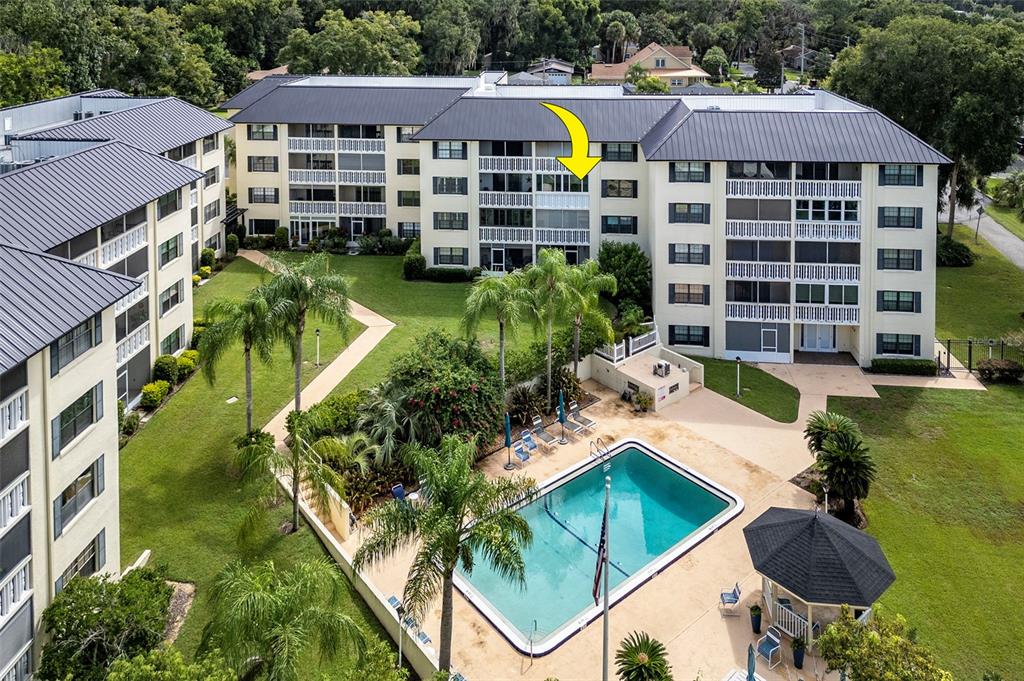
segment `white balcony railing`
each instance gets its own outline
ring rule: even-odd
[[[797,198],[855,199],[861,198],[861,181],[827,180],[798,180],[795,182],[794,195]]]
[[[594,353],[616,364],[626,359],[628,355],[627,350],[627,342],[624,340],[616,344],[601,346],[595,349]]]
[[[197,155],[193,155],[188,157],[184,158],[179,161],[182,165],[192,169],[197,169]]]
[[[75,258],[73,262],[93,267],[97,267],[98,261],[99,249],[94,249]]]
[[[0,534],[4,530],[18,521],[29,509],[29,474],[27,471],[5,488],[0,494]]]
[[[199,202],[198,188],[190,190],[189,203],[189,208],[194,208],[198,206]]]
[[[800,222],[796,222],[795,235],[797,239],[810,240],[843,241],[856,242],[861,240],[861,227],[859,223]]]
[[[739,238],[774,239],[789,239],[791,235],[791,226],[789,222],[783,221],[739,220],[726,220],[726,236]]]
[[[659,339],[658,329],[654,321],[644,325],[650,330],[637,336],[628,338],[629,354],[633,355],[657,344]]]
[[[509,227],[483,226],[479,228],[479,242],[485,242],[511,244],[533,244],[533,229],[528,227]]]
[[[761,179],[726,179],[726,195],[730,197],[775,198],[789,198],[791,194],[791,182],[787,180]]]
[[[115,303],[115,314],[120,314],[139,301],[148,296],[148,273],[138,278],[141,283],[140,287]]]
[[[536,208],[541,209],[584,210],[589,210],[589,194],[581,192],[536,192],[534,201]]]
[[[339,215],[344,216],[382,216],[386,215],[386,203],[362,202],[343,202],[339,204]]]
[[[288,174],[289,182],[309,184],[333,184],[337,182],[337,176],[336,171],[332,170],[314,169],[289,169]]]
[[[29,416],[28,409],[28,390],[27,386],[0,403],[0,442],[19,431],[28,423]]]
[[[478,160],[478,166],[480,171],[489,172],[532,172],[533,168],[533,157],[480,156]]]
[[[338,170],[338,180],[340,184],[384,185],[386,181],[386,172],[382,170]]]
[[[536,243],[542,245],[589,245],[590,241],[590,233],[587,229],[542,228],[535,229],[536,237]]]
[[[725,314],[727,320],[761,321],[766,322],[786,322],[790,320],[790,305],[786,303],[759,303],[727,302]]]
[[[533,204],[533,194],[529,192],[513,192],[481,191],[479,194],[479,205],[482,207],[499,207],[522,208],[530,208]]]
[[[339,151],[348,152],[360,152],[383,153],[385,150],[385,139],[341,138],[338,141],[338,147]]]
[[[335,138],[320,138],[288,137],[288,150],[300,152],[332,152],[336,150]]]
[[[556,172],[567,173],[571,172],[556,158],[552,157],[534,157],[534,169],[538,172]]]
[[[313,216],[332,216],[337,214],[337,204],[333,201],[289,201],[289,211],[293,214]]]
[[[100,266],[105,267],[126,257],[147,245],[146,230],[146,224],[142,224],[128,230],[124,233],[101,245],[100,250]]]
[[[796,303],[794,307],[794,321],[798,322],[832,324],[859,325],[860,308],[856,305],[842,305],[810,304]]]
[[[0,628],[4,625],[12,614],[18,611],[20,607],[32,595],[31,584],[31,557],[27,557],[12,570],[0,584]]]
[[[805,281],[850,282],[860,282],[860,265],[842,264],[798,263],[794,265],[794,280]]]
[[[148,321],[134,331],[117,344],[116,351],[116,362],[119,366],[135,355],[150,343],[150,325]]]
[[[198,241],[199,237],[198,225],[192,225],[190,232],[190,237],[192,243]]]
[[[740,261],[726,261],[726,277],[731,279],[776,281],[783,280],[790,280],[790,263]]]

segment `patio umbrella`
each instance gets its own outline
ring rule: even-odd
[[[756,668],[756,658],[754,648],[752,644],[748,644],[747,667],[747,674],[746,681],[756,681],[756,676],[755,672]]]
[[[511,450],[512,440],[510,418],[509,413],[506,412],[504,421],[505,429],[505,445],[507,449],[508,461],[504,467],[506,470],[510,470],[514,469],[514,465],[511,462]]]
[[[877,541],[868,534],[829,515],[817,511],[771,507],[743,529],[751,559],[756,571],[807,603],[870,607],[895,580],[895,575]]]
[[[559,392],[558,411],[557,409],[558,420],[561,425],[561,435],[560,444],[567,444],[567,440],[565,436],[565,430],[566,416],[564,398],[564,394],[561,389]]]

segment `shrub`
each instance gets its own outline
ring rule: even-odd
[[[584,394],[580,381],[570,367],[562,366],[553,369],[552,376],[552,391],[554,401],[561,390],[567,407],[570,401],[580,401]]]
[[[181,357],[190,359],[197,367],[199,364],[199,359],[200,355],[198,351],[199,350],[191,349],[185,351],[181,353]]]
[[[212,267],[203,265],[199,269],[199,277],[204,280],[211,278],[212,274]]]
[[[391,231],[386,228],[376,233],[360,236],[357,240],[360,250],[360,254],[369,255],[402,255],[406,253],[411,246],[412,242],[394,236]]]
[[[443,283],[465,282],[472,281],[481,274],[479,268],[468,269],[453,267],[427,267],[424,271],[424,278],[431,281]]]
[[[537,349],[535,344],[525,349],[511,349],[506,352],[506,380],[508,385],[514,385],[535,379],[545,371],[546,367],[545,353],[542,343],[539,353]]]
[[[937,367],[934,360],[926,359],[873,359],[871,365],[871,369],[872,373],[907,375],[934,376],[937,374]]]
[[[126,415],[120,431],[123,435],[132,435],[138,430],[141,420],[139,413],[133,411]]]
[[[525,426],[532,423],[532,416],[542,414],[545,408],[544,399],[538,389],[532,386],[517,386],[510,391],[507,407],[512,421]]]
[[[598,256],[598,262],[602,272],[616,276],[617,292],[613,299],[618,305],[630,301],[646,310],[651,306],[651,263],[649,257],[634,243],[625,243],[606,241],[601,244]]]
[[[322,419],[326,422],[327,428],[324,432],[316,433],[316,435],[347,435],[356,431],[356,423],[359,417],[360,406],[366,398],[366,393],[362,391],[353,391],[343,395],[331,395],[313,406],[308,410],[311,415],[315,415],[315,420]]]
[[[159,356],[154,363],[152,375],[154,381],[165,381],[172,385],[177,381],[178,374],[177,367],[177,357],[168,354]]]
[[[175,681],[236,681],[238,677],[227,666],[217,650],[193,662],[186,662],[180,651],[173,647],[158,646],[147,653],[130,658],[121,657],[113,663],[106,681],[157,681],[173,679]]]
[[[194,323],[191,341],[191,347],[194,349],[198,347],[202,336],[206,329],[206,325],[202,323]]]
[[[289,247],[289,236],[287,227],[281,226],[276,229],[273,238],[273,248],[277,250],[287,250]]]
[[[212,267],[216,259],[216,254],[214,249],[210,248],[202,248],[200,255],[200,265],[208,267]]]
[[[146,409],[152,410],[157,408],[165,399],[170,389],[170,385],[167,381],[159,380],[144,385],[142,389],[141,406]]]
[[[257,236],[245,236],[242,241],[242,247],[248,250],[252,250],[260,248],[262,244],[261,238]]]
[[[424,278],[427,266],[425,257],[420,253],[420,241],[417,239],[412,242],[403,259],[403,278],[407,280],[416,280]]]
[[[968,246],[945,235],[940,235],[938,239],[936,261],[938,266],[953,267],[964,267],[971,266],[975,260],[975,255]]]
[[[653,399],[650,394],[642,391],[639,391],[634,394],[633,403],[637,411],[642,412],[646,412],[650,410],[653,405]]]
[[[225,250],[228,256],[232,258],[237,255],[239,248],[239,237],[233,233],[228,235],[227,236],[225,242]]]
[[[192,275],[192,283],[193,287],[197,287],[202,279],[198,274],[194,274],[196,275]]]
[[[212,271],[218,272],[223,270],[225,265],[223,261],[219,260],[215,261],[212,267]]]
[[[1017,383],[1021,381],[1024,376],[1024,368],[1020,363],[1013,360],[1003,359],[983,359],[976,363],[978,372],[981,379],[986,382],[997,383]]]
[[[122,430],[125,416],[125,404],[123,400],[117,399],[117,416],[118,428],[120,432]]]
[[[178,380],[182,381],[196,370],[196,363],[194,359],[183,355],[177,358]]]

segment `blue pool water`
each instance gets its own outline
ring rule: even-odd
[[[525,551],[526,585],[522,590],[496,574],[482,558],[477,560],[471,576],[459,575],[472,587],[468,590],[479,603],[480,597],[488,603],[481,608],[502,629],[514,628],[511,638],[538,642],[579,619],[593,605],[592,589],[603,508],[605,475],[612,477],[609,523],[610,586],[612,590],[736,503],[638,448],[630,445],[612,456],[604,466],[598,465],[552,488],[519,511],[533,530],[533,544]]]

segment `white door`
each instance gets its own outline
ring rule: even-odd
[[[803,324],[801,327],[801,350],[817,352],[835,352],[834,333],[835,326],[830,325],[825,325]]]
[[[495,272],[505,272],[505,250],[502,248],[491,248],[491,270]]]
[[[773,353],[778,351],[777,333],[777,329],[762,329],[761,334],[761,352],[771,352]]]
[[[831,325],[818,325],[818,349],[822,352],[835,352],[834,334],[835,332],[835,327]]]

